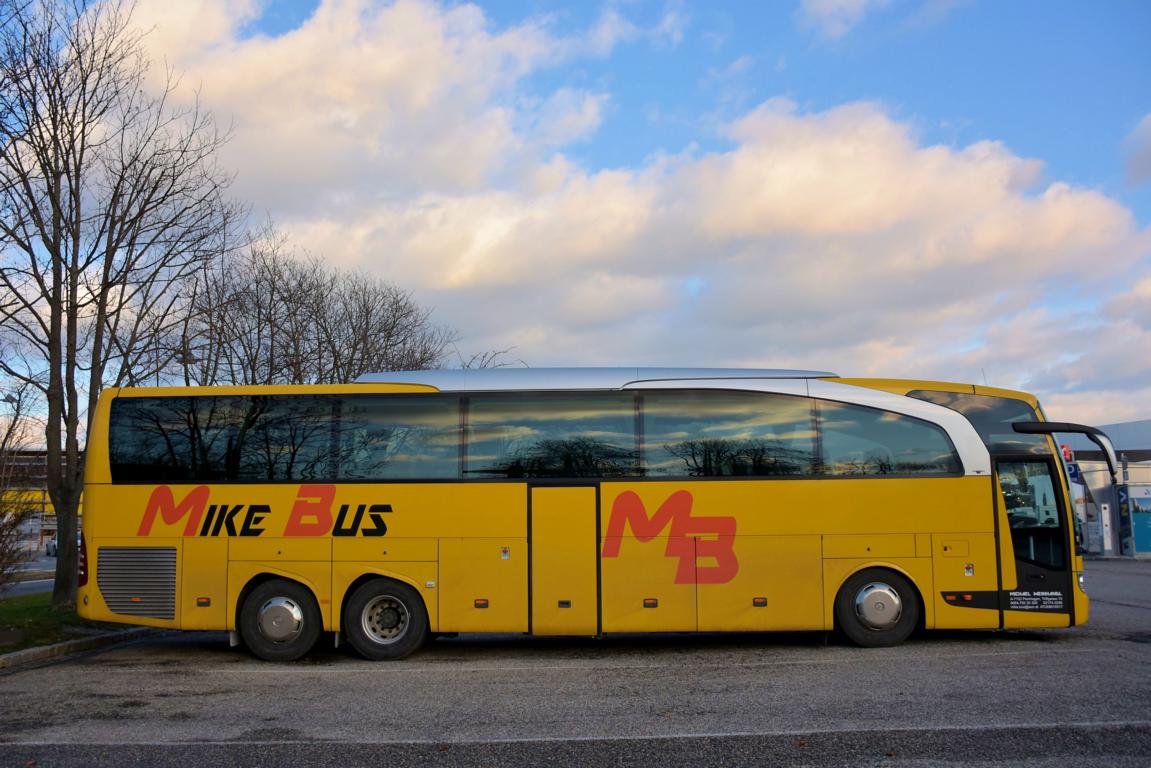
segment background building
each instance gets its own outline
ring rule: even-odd
[[[1080,518],[1084,524],[1085,546],[1090,554],[1101,555],[1151,556],[1151,419],[1100,426],[1111,439],[1120,461],[1114,486],[1111,481],[1102,453],[1096,445],[1082,435],[1060,435],[1060,442],[1072,448],[1075,460],[1072,475],[1078,474],[1088,490],[1080,509]]]
[[[46,452],[42,450],[18,450],[9,455],[7,487],[0,489],[0,500],[5,512],[12,512],[22,516],[19,532],[23,546],[30,552],[44,551],[47,541],[56,535],[56,516],[46,489]]]

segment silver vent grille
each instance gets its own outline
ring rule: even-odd
[[[97,578],[99,589],[109,609],[115,613],[161,619],[174,619],[176,596],[176,547],[100,547],[98,551]]]

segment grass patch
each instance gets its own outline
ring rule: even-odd
[[[123,625],[86,621],[70,610],[59,610],[52,607],[50,593],[34,594],[0,599],[0,653],[7,653],[30,647],[52,644],[95,634],[105,631],[125,629]]]

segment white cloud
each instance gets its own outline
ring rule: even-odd
[[[597,55],[604,56],[611,52],[617,45],[633,41],[641,35],[641,30],[615,9],[609,7],[601,15],[587,37],[589,51]]]
[[[867,13],[887,6],[891,0],[801,0],[798,13],[804,23],[815,28],[824,37],[835,39],[843,36],[853,27],[858,24]]]
[[[999,381],[1040,393],[1049,419],[1100,424],[1148,418],[1147,404],[1151,401],[1151,329],[1126,316],[1118,315],[1106,306],[1101,316],[1088,311],[1066,312],[1038,309],[996,321],[987,333],[985,346],[970,355],[972,362],[977,360]],[[1133,298],[1136,290],[1110,301],[1109,306]],[[1047,353],[1037,355],[1037,349]]]
[[[339,210],[350,200],[405,198],[429,191],[460,192],[488,187],[547,144],[576,138],[597,126],[604,97],[572,91],[552,98],[535,135],[518,125],[515,86],[524,76],[585,48],[587,39],[558,38],[542,20],[493,31],[481,11],[473,5],[443,6],[419,0],[401,0],[387,5],[363,0],[326,0],[298,29],[279,37],[241,37],[242,25],[252,13],[229,11],[230,3],[202,1],[196,10],[208,23],[191,23],[184,4],[147,0],[140,5],[139,21],[154,28],[149,40],[157,53],[185,72],[188,84],[202,84],[216,112],[234,119],[235,137],[223,154],[222,162],[242,169],[236,188],[239,195],[292,215],[322,207]],[[618,38],[596,42],[607,51]]]
[[[1151,181],[1151,113],[1149,113],[1138,124],[1127,137],[1124,143],[1125,157],[1125,169],[1128,180],[1134,184],[1143,184]]]
[[[588,137],[600,127],[608,97],[603,94],[595,94],[562,87],[546,99],[537,110],[535,118],[534,132],[539,143],[545,146],[562,146]]]
[[[297,30],[273,39],[238,35],[247,14],[202,11],[213,23],[173,42],[176,61],[213,109],[234,117],[236,137],[224,159],[239,170],[238,191],[259,210],[267,209],[298,244],[341,265],[363,267],[408,288],[461,333],[464,350],[508,349],[532,365],[580,363],[799,366],[857,375],[936,377],[1035,388],[1062,419],[1110,422],[1144,408],[1114,393],[1148,394],[1150,264],[1151,232],[1138,230],[1128,209],[1097,191],[1045,180],[1042,165],[989,140],[964,147],[929,145],[877,103],[852,103],[815,113],[773,98],[726,125],[729,150],[652,157],[618,169],[589,170],[564,153],[567,144],[594,139],[611,95],[567,86],[533,93],[526,78],[566,57],[605,55],[614,46],[651,37],[611,9],[584,35],[560,36],[543,19],[495,30],[476,7],[404,0],[393,4],[329,0]],[[180,37],[164,21],[167,5],[150,5],[159,41]],[[1055,317],[1049,307],[1063,297],[1079,307],[1070,318]]]
[[[908,17],[907,24],[912,27],[927,27],[940,24],[951,14],[963,6],[971,4],[972,0],[923,0],[922,4]]]
[[[674,2],[666,6],[658,22],[649,34],[655,44],[670,47],[678,46],[682,41],[690,22],[689,16],[683,11],[681,2]]]
[[[1137,324],[1142,330],[1151,332],[1151,275],[1141,280],[1129,290],[1115,296],[1108,301],[1104,308],[1105,314],[1117,321],[1126,319]]]

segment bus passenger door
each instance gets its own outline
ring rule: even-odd
[[[1004,564],[1010,558],[1014,567],[1014,581],[1005,566],[1003,604],[1005,627],[1051,626],[1061,624],[1052,614],[1071,616],[1073,609],[1071,558],[1068,548],[1070,538],[1060,479],[1050,458],[1027,457],[1001,458],[996,461],[996,471],[1005,507],[1005,514],[1009,535],[1001,536]]]
[[[529,486],[529,533],[531,558],[529,567],[530,601],[530,630],[534,635],[596,635],[599,631],[598,548],[598,488],[594,486]]]

